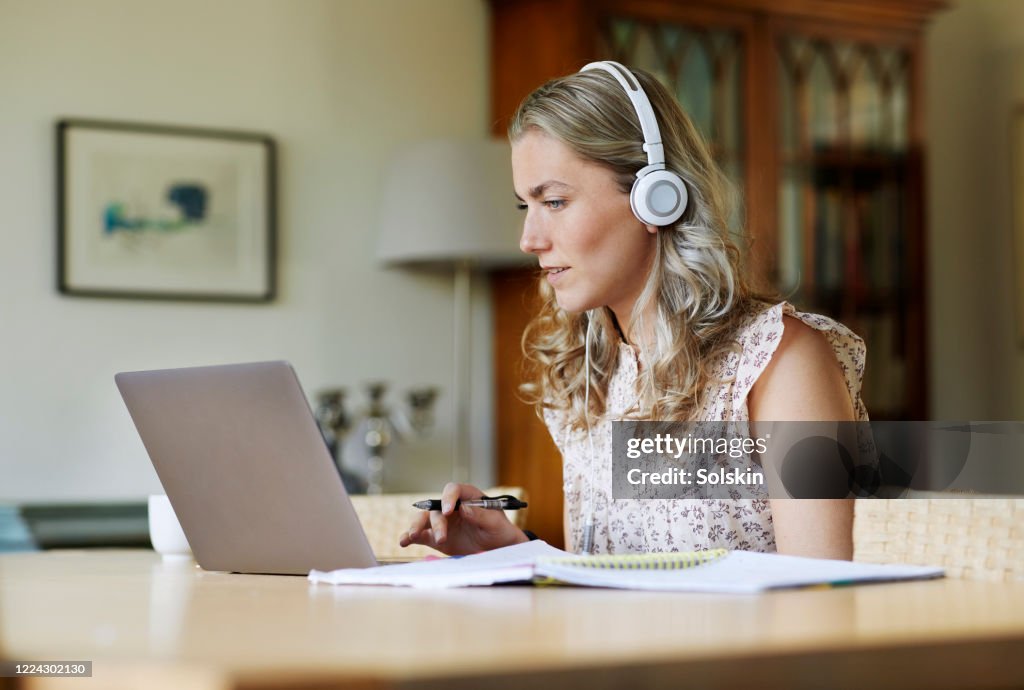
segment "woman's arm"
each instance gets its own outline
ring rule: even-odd
[[[752,421],[854,421],[853,404],[839,364],[831,347],[821,334],[797,319],[786,316],[784,320],[784,334],[773,357],[752,388],[748,398],[748,409]],[[843,499],[772,499],[770,502],[778,553],[823,558],[852,559],[853,500]]]

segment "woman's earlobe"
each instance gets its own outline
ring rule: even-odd
[[[657,226],[648,224],[644,224],[646,229],[649,234],[656,235],[660,228]]]

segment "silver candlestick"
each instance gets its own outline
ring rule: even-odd
[[[350,415],[345,408],[345,393],[343,389],[330,389],[321,392],[318,397],[316,416],[349,493],[382,494],[385,458],[393,439],[410,440],[427,435],[434,426],[433,406],[438,394],[437,388],[422,388],[410,390],[407,394],[407,410],[392,410],[384,401],[388,385],[382,381],[367,384],[368,405],[356,415]],[[343,461],[344,442],[353,428],[360,428],[367,453],[367,464],[364,472],[351,471]]]

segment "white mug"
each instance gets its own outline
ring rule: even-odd
[[[150,495],[148,501],[149,534],[154,549],[166,559],[184,559],[193,556],[190,546],[167,496],[163,495]]]

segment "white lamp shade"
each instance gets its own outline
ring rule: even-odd
[[[470,140],[440,140],[423,142],[405,150],[393,161],[386,176],[377,257],[388,264],[445,264],[467,261],[484,266],[495,266],[526,263],[531,258],[519,251],[518,244],[524,216],[516,209],[510,161],[511,150],[507,142],[499,140],[474,139]]]

